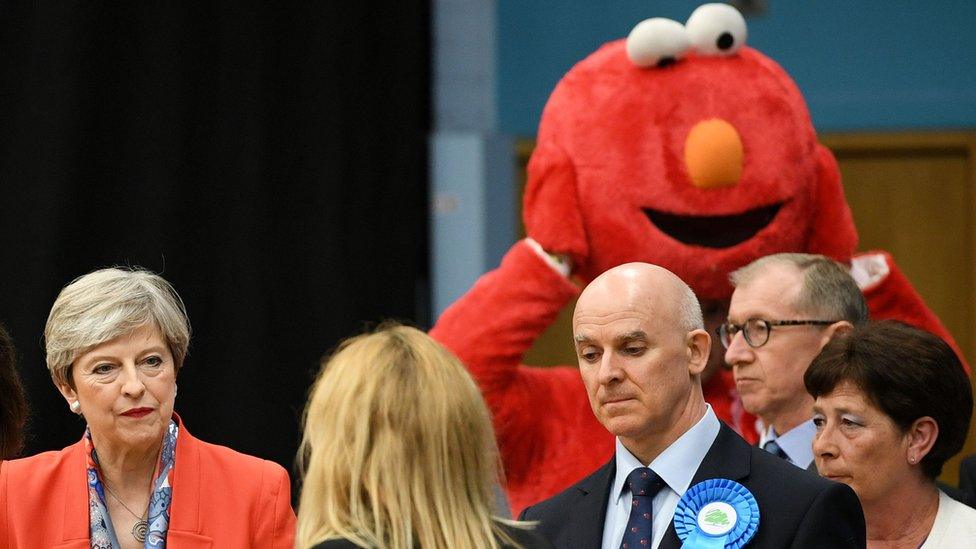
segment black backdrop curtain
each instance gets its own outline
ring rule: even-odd
[[[427,267],[426,139],[429,122],[429,8],[426,2],[409,0],[387,3],[321,1],[298,5],[190,2],[180,3],[69,1],[5,4],[0,7],[0,318],[15,338],[32,411],[26,455],[71,444],[84,428],[54,388],[45,367],[41,333],[50,307],[62,285],[97,267],[121,264],[145,267],[163,274],[184,297],[194,330],[190,354],[178,381],[177,410],[197,437],[279,462],[291,470],[299,435],[298,422],[307,389],[320,357],[341,339],[382,318],[396,318],[424,326],[429,322]]]

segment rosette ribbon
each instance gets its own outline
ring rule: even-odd
[[[751,492],[741,484],[728,479],[708,479],[689,488],[679,502],[674,515],[674,523],[676,532],[683,543],[682,549],[738,549],[746,545],[753,537],[758,529],[760,519],[757,501]]]

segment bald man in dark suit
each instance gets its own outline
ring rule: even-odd
[[[759,525],[748,547],[775,548],[862,548],[866,545],[863,513],[855,493],[846,486],[819,478],[745,442],[718,419],[703,398],[699,376],[707,361],[711,338],[704,329],[699,304],[689,287],[672,273],[657,266],[635,263],[614,268],[594,280],[581,294],[572,321],[581,375],[595,416],[617,438],[615,458],[587,478],[554,497],[526,509],[519,518],[539,521],[538,530],[558,548],[679,548],[681,544],[673,519],[676,507],[689,488],[709,479],[731,479],[745,487],[758,504]]]

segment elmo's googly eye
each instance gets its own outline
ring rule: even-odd
[[[736,52],[745,44],[747,36],[746,23],[741,13],[731,6],[724,4],[713,3],[703,5],[696,9],[689,18],[686,24],[686,28],[692,44],[698,53],[705,55],[730,55]]]
[[[634,64],[640,67],[666,66],[671,65],[686,54],[690,45],[690,40],[684,25],[672,20],[663,18],[652,18],[640,22],[629,34],[626,41],[626,47],[627,55]]]

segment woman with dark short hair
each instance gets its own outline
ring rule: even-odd
[[[857,328],[829,342],[808,369],[804,379],[806,388],[815,399],[814,417],[817,433],[812,446],[820,475],[850,485],[859,496],[866,520],[868,547],[920,547],[925,549],[976,547],[976,510],[954,501],[937,488],[935,481],[946,461],[961,450],[966,438],[973,409],[972,387],[954,351],[937,336],[896,321],[881,321]]]
[[[24,391],[16,370],[16,354],[11,340],[4,328],[0,324],[0,460],[10,459],[16,456],[23,446],[23,430],[26,422],[27,408]]]

